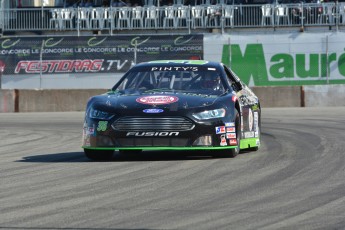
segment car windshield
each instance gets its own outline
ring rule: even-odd
[[[121,80],[120,84],[112,90],[118,90],[125,94],[131,94],[135,92],[144,92],[151,91],[155,92],[164,91],[170,91],[188,93],[209,94],[216,95],[220,95],[224,93],[225,89],[224,84],[218,72],[214,70],[210,71],[132,71],[127,74],[125,78]]]

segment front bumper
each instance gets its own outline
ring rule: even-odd
[[[172,122],[163,122],[170,119],[153,119],[148,124],[146,119],[141,123],[136,119],[133,118],[132,124],[121,122],[123,123],[116,122],[124,119],[118,119],[114,121],[108,121],[86,118],[84,123],[83,134],[83,140],[82,147],[89,149],[103,149],[124,150],[129,149],[133,150],[138,149],[145,150],[194,150],[198,150],[207,148],[220,149],[235,148],[237,145],[236,139],[237,135],[234,122],[229,120],[229,118],[217,119],[205,122],[200,122],[184,117],[178,119],[174,118]]]

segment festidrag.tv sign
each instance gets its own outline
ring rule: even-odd
[[[197,35],[175,36],[169,35],[155,36],[102,36],[70,37],[66,36],[56,37],[22,37],[0,38],[0,65],[3,75],[38,74],[54,74],[77,73],[108,73],[125,72],[135,63],[160,59],[198,59],[203,58],[203,35]]]

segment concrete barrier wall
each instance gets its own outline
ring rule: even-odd
[[[299,107],[303,106],[303,95],[301,90],[301,86],[294,86],[280,87],[276,86],[278,87],[254,87],[252,88],[253,92],[257,95],[260,101],[261,105],[262,108],[269,107]]]
[[[307,107],[328,106],[345,106],[345,85],[315,85],[311,86],[304,86],[305,102],[305,106]]]
[[[0,112],[52,112],[75,111],[84,111],[88,99],[92,96],[104,93],[108,90],[104,89],[81,89],[79,90],[0,90]],[[254,92],[259,98],[263,108],[274,107],[300,107],[304,106],[308,107],[319,106],[345,106],[345,85],[328,85],[326,86],[304,86],[270,87],[254,87],[252,88]]]
[[[19,112],[51,112],[74,111],[84,111],[87,102],[90,97],[99,94],[105,93],[108,90],[104,89],[93,89],[89,90],[19,90],[18,96],[19,98]]]
[[[16,105],[15,104],[15,91],[13,90],[0,90],[0,112],[15,112]]]

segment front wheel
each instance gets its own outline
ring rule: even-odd
[[[112,150],[98,150],[88,149],[84,149],[85,156],[90,159],[92,160],[101,161],[108,161],[112,159],[114,151]]]
[[[239,113],[236,108],[235,113],[235,120],[236,136],[236,140],[237,144],[235,148],[229,149],[225,149],[216,151],[213,155],[215,157],[220,157],[224,158],[225,157],[229,158],[233,158],[237,156],[239,154],[240,150],[240,144],[241,126],[241,122]]]

